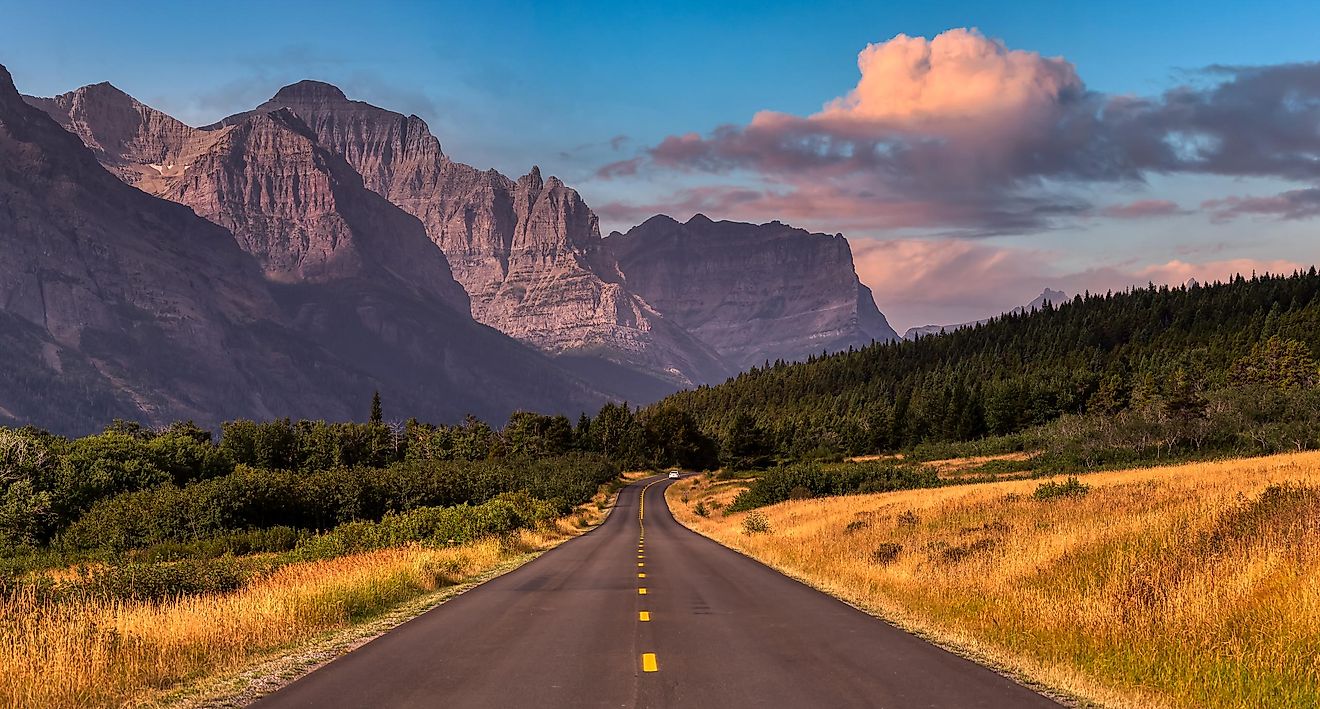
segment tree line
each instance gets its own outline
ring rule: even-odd
[[[702,433],[755,459],[825,458],[1022,435],[1026,433],[1083,439],[1093,430],[1105,432],[1113,446],[1168,446],[1170,450],[1214,446],[1265,450],[1315,447],[1317,442],[1316,355],[1320,350],[1320,278],[1314,268],[1289,275],[1262,275],[1203,286],[1149,287],[1102,294],[1087,294],[1031,312],[1007,314],[980,325],[911,342],[883,343],[799,363],[768,362],[721,384],[675,394],[643,411],[643,415],[687,415]]]

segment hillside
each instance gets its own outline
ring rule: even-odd
[[[680,410],[692,415],[707,434],[722,436],[741,415],[750,416],[769,436],[768,444],[778,453],[793,454],[816,448],[851,454],[901,448],[925,442],[957,441],[1015,432],[1071,414],[1114,414],[1135,410],[1148,411],[1152,421],[1202,420],[1217,411],[1211,394],[1232,384],[1315,391],[1315,354],[1320,351],[1320,276],[1313,270],[1288,276],[1237,277],[1228,283],[1187,287],[1155,287],[1118,293],[1078,296],[1066,303],[1026,313],[1009,314],[977,326],[912,342],[880,344],[795,365],[780,363],[746,372],[726,384],[679,393],[655,405],[651,411]]]

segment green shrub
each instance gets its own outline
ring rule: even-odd
[[[903,546],[897,543],[887,542],[879,545],[871,552],[871,560],[875,563],[882,565],[888,565],[894,562],[903,550]]]
[[[247,580],[249,573],[234,558],[227,558],[207,560],[185,560],[174,563],[131,563],[99,569],[83,579],[61,588],[60,593],[72,595],[77,594],[97,597],[142,600],[154,600],[206,593],[218,593],[236,590]]]
[[[326,533],[302,540],[296,548],[301,558],[331,558],[347,554],[415,543],[436,547],[458,545],[488,536],[505,534],[546,524],[558,513],[553,505],[533,498],[523,493],[504,494],[477,506],[464,504],[451,507],[422,507],[401,513],[385,515],[379,522],[357,521],[343,524]]]
[[[962,545],[953,546],[943,549],[940,553],[941,560],[947,563],[957,563],[977,554],[995,548],[999,543],[993,538],[984,538]]]
[[[617,478],[617,469],[601,455],[576,453],[538,460],[503,459],[488,461],[406,461],[382,469],[340,468],[303,473],[239,467],[227,475],[182,486],[169,482],[99,500],[60,535],[59,548],[68,551],[108,550],[116,553],[162,545],[185,545],[198,541],[277,527],[313,531],[329,530],[356,521],[375,521],[423,507],[452,507],[465,504],[479,505],[502,496],[521,493],[522,497],[510,497],[521,516],[565,513],[593,496],[601,484]],[[274,542],[257,545],[262,550],[280,550]],[[538,500],[534,514],[527,507],[533,499]],[[6,519],[0,506],[0,526]]]
[[[1034,493],[1034,497],[1039,500],[1044,500],[1065,497],[1072,497],[1084,495],[1090,490],[1090,486],[1082,483],[1074,476],[1070,476],[1063,483],[1057,483],[1053,481],[1048,481],[1039,485]]]
[[[742,523],[744,534],[748,535],[762,533],[767,533],[771,530],[768,518],[758,510],[749,513],[744,519]]]

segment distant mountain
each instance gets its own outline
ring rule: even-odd
[[[0,261],[0,305],[17,371],[0,380],[0,420],[35,422],[63,431],[89,431],[118,416],[156,423],[188,417],[206,425],[237,416],[356,418],[377,388],[398,413],[454,421],[469,412],[497,420],[522,407],[569,413],[595,408],[608,397],[531,349],[470,319],[465,293],[417,220],[366,188],[343,160],[319,147],[302,120],[287,112],[264,114],[214,133],[190,130],[103,84],[37,103],[83,141],[22,101],[5,73],[0,88],[4,194],[0,231],[6,257]],[[125,181],[192,207],[195,212],[126,185]]]
[[[985,318],[976,321],[950,325],[928,325],[909,328],[903,335],[903,340],[911,340],[921,337],[955,331],[964,328],[971,327],[988,322],[994,318]],[[1009,313],[1016,314],[1042,309],[1047,302],[1057,306],[1069,300],[1069,296],[1065,292],[1045,288],[1041,294],[1027,304],[1013,308]]]
[[[102,82],[51,98],[25,97],[78,137],[107,170],[141,191],[184,205],[224,229],[256,261],[285,322],[309,345],[349,355],[363,378],[388,389],[424,381],[411,395],[434,402],[420,410],[451,413],[459,407],[493,417],[514,407],[562,410],[607,398],[651,402],[681,387],[716,382],[765,360],[792,360],[896,338],[867,288],[857,280],[848,243],[841,235],[813,234],[775,222],[753,225],[696,218],[683,225],[663,215],[614,238],[601,239],[597,218],[575,190],[534,168],[517,180],[450,160],[422,120],[354,101],[329,84],[307,80],[281,89],[268,103],[202,128],[193,128]],[[542,359],[472,322],[472,318],[552,356]]]
[[[897,337],[856,278],[846,239],[820,236],[775,223],[759,226],[710,221],[682,230],[683,249],[647,245],[673,236],[655,224],[676,221],[660,216],[618,241],[600,238],[596,217],[576,193],[554,177],[544,181],[537,167],[517,181],[450,160],[422,120],[348,99],[337,87],[307,80],[284,88],[254,112],[287,108],[304,118],[323,144],[340,154],[362,174],[368,186],[421,219],[471,296],[474,317],[552,354],[608,361],[682,385],[713,382],[753,364],[781,357],[798,359],[827,350]],[[721,278],[710,280],[683,279],[671,283],[662,295],[652,274],[689,271],[695,262],[720,259]],[[759,253],[756,269],[740,270],[737,261]],[[662,254],[673,261],[648,264],[636,254]],[[222,128],[252,114],[244,113],[222,120],[210,128]],[[720,323],[739,323],[739,334],[722,333]],[[702,301],[701,314],[679,303]],[[855,295],[850,303],[839,301],[842,290]],[[823,285],[827,292],[806,294],[812,287]],[[809,242],[793,250],[792,240]],[[830,310],[812,315],[813,306]],[[725,236],[706,240],[717,231]]]
[[[596,272],[591,257],[601,241],[596,216],[575,192],[553,176],[545,181],[537,167],[517,180],[450,160],[422,120],[348,99],[338,88],[321,82],[304,81],[281,89],[272,99],[251,112],[231,116],[209,128],[219,130],[272,110],[289,109],[304,119],[326,148],[342,156],[361,174],[368,187],[421,219],[430,237],[445,253],[457,278],[470,295],[474,318],[554,355],[600,358],[670,382],[669,388],[722,379],[730,372],[710,348],[673,324],[640,299]]]
[[[878,309],[868,288],[857,279],[848,242],[840,235],[815,234],[776,222],[761,225],[711,220],[700,213],[684,224],[661,214],[622,234],[614,233],[604,241],[604,251],[610,255],[626,287],[711,346],[734,370],[742,370],[774,360],[797,361],[812,355],[898,338]]]

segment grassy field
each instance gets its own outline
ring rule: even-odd
[[[722,511],[744,485],[700,476],[670,488],[670,507],[684,525],[945,645],[1085,701],[1120,707],[1320,707],[1320,452],[1089,474],[1076,486],[1051,487],[1040,493],[1041,480],[1019,480],[878,494],[791,501],[749,512],[726,515]]]
[[[548,528],[441,549],[414,546],[361,553],[328,560],[290,564],[254,580],[235,592],[190,596],[155,602],[96,600],[41,602],[31,591],[0,598],[0,707],[113,707],[170,704],[187,697],[186,689],[230,676],[377,617],[405,603],[517,564],[599,523],[608,509],[603,493],[596,502]]]

